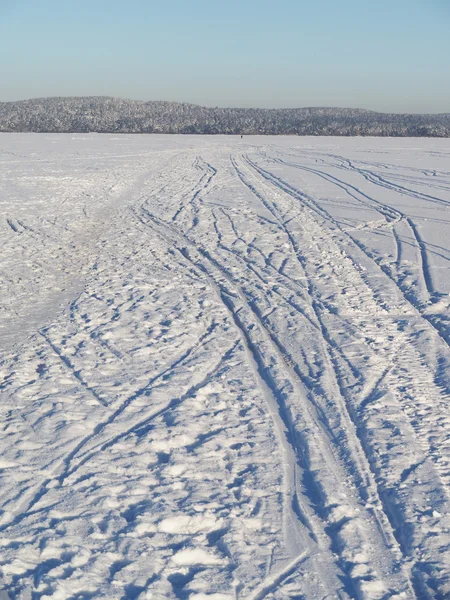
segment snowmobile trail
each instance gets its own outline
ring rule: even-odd
[[[41,135],[0,135],[3,223],[0,301],[0,379],[2,422],[0,465],[0,589],[12,598],[80,598],[227,600],[331,600],[444,599],[450,596],[450,338],[449,264],[450,176],[445,163],[450,148],[448,140],[396,141],[376,139],[167,136]]]

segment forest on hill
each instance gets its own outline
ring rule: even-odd
[[[0,103],[0,132],[75,132],[130,133],[217,134],[309,135],[420,137],[450,137],[450,113],[440,114],[402,114],[382,113],[360,109],[342,108],[311,108],[277,109],[205,107],[184,103],[153,101],[147,102],[105,97],[59,97]]]

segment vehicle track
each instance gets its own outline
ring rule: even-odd
[[[214,277],[214,285],[218,286],[220,296],[229,309],[241,333],[246,339],[247,346],[250,350],[254,360],[259,367],[260,374],[267,372],[267,367],[261,354],[259,348],[263,341],[258,342],[252,341],[253,336],[246,338],[250,335],[248,332],[253,330],[255,323],[254,319],[256,316],[258,328],[261,331],[266,344],[269,343],[271,348],[270,352],[274,357],[275,361],[288,373],[288,379],[293,387],[295,396],[305,395],[305,392],[297,388],[299,384],[303,384],[299,378],[299,374],[292,358],[286,363],[286,352],[281,341],[269,330],[265,327],[253,301],[247,301],[245,291],[240,287],[236,289],[236,283],[227,271],[226,267],[220,266],[217,262],[217,257],[213,258],[207,249],[196,247],[196,252],[201,254],[201,258],[197,256],[197,260],[190,256],[192,249],[193,242],[189,236],[183,234],[182,241],[178,241],[177,237],[181,234],[171,229],[167,229],[168,225],[162,222],[149,212],[147,208],[144,211],[146,216],[150,218],[155,225],[158,231],[162,226],[165,231],[165,235],[175,243],[183,256],[199,266],[201,270],[207,273],[209,278]],[[308,461],[316,465],[326,462],[325,456],[335,456],[334,460],[339,460],[329,448],[321,451],[321,458],[313,456],[317,451],[313,449],[313,445],[308,444],[306,448],[301,450],[295,445],[300,443],[298,425],[291,436],[295,440],[292,451],[297,455],[297,460],[303,464],[305,454],[309,456]],[[366,484],[360,487],[366,491],[372,489],[364,499],[365,502],[369,502],[374,505],[372,516],[375,514],[379,525],[382,530],[386,530],[384,534],[385,543],[391,546],[395,544],[390,527],[382,515],[382,510],[378,515],[376,506],[378,501],[374,495],[374,486],[369,486],[366,480]],[[321,431],[323,427],[328,427],[322,411],[314,401],[311,408],[307,409],[309,412],[313,406],[313,410],[318,412],[313,419],[313,424],[304,426],[301,430],[304,437],[304,430]],[[346,544],[340,538],[341,536],[345,539],[347,532],[345,532],[345,521],[341,526],[337,526],[334,532],[332,527],[328,533],[335,541],[332,545],[336,550]],[[324,493],[322,488],[324,480],[331,477],[331,472],[339,470],[336,464],[326,476],[321,476],[317,486],[321,491],[314,500],[315,504],[319,503],[324,504],[322,510],[328,512],[329,509],[324,497],[319,497]],[[282,416],[289,415],[289,409],[286,414],[287,407],[283,405],[278,409],[286,426],[291,431],[293,419],[291,416]],[[274,388],[274,383],[265,383],[273,389],[274,398],[278,403],[283,396],[282,388],[286,387],[286,383]],[[241,307],[243,305],[248,313],[248,318],[253,319],[253,325],[251,325],[252,321],[248,322],[242,320],[240,316],[243,307],[237,309],[234,303],[236,296],[239,298]],[[330,428],[326,434],[325,432],[321,435],[322,441],[327,440],[329,435],[335,438],[336,447],[338,444],[337,437]],[[346,561],[342,561],[342,566],[348,573],[352,567],[351,563]],[[352,585],[363,588],[364,579],[360,580],[356,578]],[[359,470],[367,475],[370,470],[367,465],[362,468],[360,464]],[[353,460],[359,455],[358,462],[365,456],[360,451],[356,451]],[[313,480],[315,479],[316,475],[310,465],[309,470]],[[213,273],[218,270],[221,273],[219,281]],[[180,245],[184,243],[188,243],[188,249],[184,250]],[[341,426],[341,437],[346,430],[346,426]],[[233,287],[229,292],[226,288],[231,284]],[[372,580],[375,575],[371,575],[367,580]],[[325,518],[322,511],[319,518]],[[304,474],[303,481],[308,479]],[[226,279],[226,285],[223,279],[224,276]],[[315,438],[315,443],[317,446],[317,438]],[[342,404],[339,412],[342,412]],[[355,437],[353,443],[354,444],[357,438]],[[369,521],[373,518],[368,516]],[[298,406],[294,407],[298,410]],[[354,469],[354,461],[352,464]],[[207,262],[205,265],[205,258]],[[341,445],[343,446],[341,438]]]
[[[43,194],[27,214],[11,201],[1,228],[8,246],[4,316],[20,320],[21,299],[14,290],[39,296],[38,285],[46,286],[45,270],[61,270],[67,280],[80,270],[80,282],[61,311],[40,321],[34,332],[1,361],[2,420],[0,562],[3,584],[13,598],[57,597],[65,600],[94,593],[105,599],[145,594],[163,598],[221,596],[242,600],[351,600],[444,600],[450,596],[450,356],[444,316],[450,303],[440,291],[437,269],[446,269],[446,241],[429,244],[429,230],[441,232],[448,222],[443,218],[423,226],[400,197],[443,215],[448,207],[437,198],[450,184],[437,156],[410,168],[401,153],[371,160],[372,143],[350,140],[252,140],[248,143],[206,138],[119,137],[105,144],[96,136],[76,143],[97,149],[64,164],[58,153],[54,178],[40,178],[50,166],[29,161],[22,172],[35,171]],[[20,263],[37,272],[29,283]]]
[[[352,414],[359,430],[359,436],[361,440],[365,440],[366,455],[373,464],[373,468],[375,473],[379,470],[373,462],[374,455],[373,448],[371,449],[367,442],[370,437],[370,432],[366,429],[368,423],[364,423],[364,416],[353,409]],[[287,196],[301,201],[301,196],[292,192],[288,186],[278,180],[275,176],[271,177],[268,172],[256,166],[252,161],[248,161],[248,165],[253,167],[257,173],[261,175],[265,181],[271,182],[277,189],[286,193],[287,188]],[[408,553],[411,549],[411,544],[406,543],[399,534],[398,524],[390,506],[390,502],[388,502],[382,488],[380,488],[386,513],[392,523],[398,539],[404,550]],[[439,465],[439,462],[445,454],[444,447],[441,447],[441,455],[437,461],[435,457],[435,465],[434,469],[439,471],[442,483],[436,482],[434,485],[441,488],[443,492],[442,500],[445,504],[449,501],[447,495],[444,491],[446,488],[445,482],[448,476],[448,469],[446,465],[442,470]],[[430,438],[436,435],[436,429],[433,425],[429,434],[426,433],[426,428],[419,426],[420,432],[417,428],[418,424],[417,421],[413,423],[420,438],[424,439],[428,436],[428,443],[425,450],[432,456],[434,452],[430,452]],[[424,592],[422,588],[423,583],[421,574],[422,568],[419,562],[412,566],[413,578],[415,578],[417,592],[419,595]],[[420,358],[416,355],[412,361],[412,365],[416,364],[416,366],[406,367],[413,372],[418,368],[421,363]],[[435,392],[436,398],[445,403],[447,401],[438,388]],[[305,210],[308,210],[310,203],[309,196],[303,204],[305,208],[302,212],[302,218],[305,218]],[[390,338],[397,336],[397,326],[394,321],[390,321],[395,325]],[[439,408],[439,402],[435,401],[434,409],[438,415],[441,411]],[[370,392],[362,405],[363,409],[367,407],[368,403],[368,396],[370,399]],[[317,210],[310,214],[322,216],[323,212]],[[378,381],[379,384],[388,374],[388,369]],[[335,230],[336,225],[332,220],[331,225],[331,231]],[[321,218],[320,227],[323,232],[324,225]],[[392,354],[389,352],[389,363],[392,359]],[[382,304],[379,309],[385,310]],[[443,581],[444,589],[447,584]],[[323,243],[324,239],[322,234],[321,240]],[[303,226],[302,231],[307,231]],[[347,393],[347,398],[352,397]],[[411,474],[414,470],[411,466]],[[252,186],[254,189],[255,185],[253,182]],[[317,236],[320,237],[320,231]],[[289,224],[291,227],[292,220]],[[348,253],[348,248],[345,249]],[[430,379],[433,380],[433,375]]]
[[[428,306],[427,300],[420,297],[416,290],[402,284],[401,279],[395,276],[389,266],[375,258],[362,242],[347,229],[343,228],[331,214],[321,207],[312,197],[298,191],[288,183],[280,180],[277,176],[250,161],[249,164],[254,168],[266,179],[271,181],[281,189],[310,208],[319,215],[324,217],[326,221],[348,238],[386,275],[387,275],[400,291],[404,299],[419,312],[421,316],[438,334],[444,343],[450,348],[450,332],[447,326],[432,314],[428,314],[424,311]],[[429,299],[429,291],[432,287],[431,277],[429,273],[427,253],[423,240],[417,238],[417,229],[409,218],[405,217],[403,222],[407,222],[416,242],[420,258],[421,270],[421,277]],[[399,238],[397,236],[397,247]]]

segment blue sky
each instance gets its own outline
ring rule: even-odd
[[[450,112],[450,0],[380,0],[376,2],[349,0],[208,0],[0,0],[0,101],[55,95],[108,95],[147,100],[177,100],[215,106],[295,107],[302,106],[348,106],[400,112]]]

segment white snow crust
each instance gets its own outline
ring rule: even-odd
[[[171,136],[0,134],[0,394],[0,597],[23,599],[281,600],[360,599],[365,600],[450,598],[450,140],[422,139]]]

